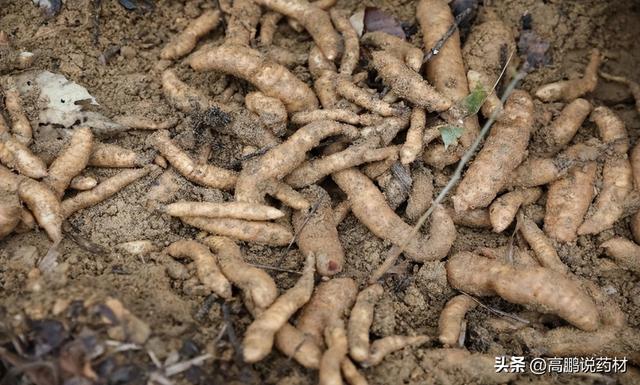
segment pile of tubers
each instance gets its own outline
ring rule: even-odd
[[[271,0],[238,0],[206,10],[163,48],[159,56],[168,63],[160,77],[166,101],[185,115],[220,113],[229,119],[211,128],[217,132],[236,136],[248,149],[239,171],[208,164],[209,151],[193,156],[172,139],[171,126],[123,119],[132,129],[153,129],[146,142],[158,153],[153,162],[128,149],[97,141],[90,127],[76,127],[55,159],[47,164],[29,148],[33,141],[31,125],[10,75],[2,80],[7,121],[0,113],[0,238],[41,227],[53,244],[37,266],[44,273],[55,269],[63,222],[77,212],[105,200],[145,176],[159,177],[148,194],[147,208],[210,234],[197,240],[180,240],[164,249],[169,256],[193,260],[200,283],[225,301],[232,298],[232,285],[241,289],[243,301],[254,320],[244,334],[242,352],[245,362],[256,363],[269,355],[274,347],[307,368],[319,369],[320,384],[367,383],[358,368],[378,365],[387,354],[411,345],[441,345],[443,354],[459,355],[464,339],[465,314],[477,306],[476,297],[497,296],[536,312],[554,315],[566,325],[548,330],[538,325],[521,326],[515,333],[532,352],[557,356],[590,355],[625,356],[640,365],[640,333],[628,326],[620,309],[595,283],[574,274],[558,255],[556,245],[576,242],[578,237],[600,234],[630,215],[632,239],[611,236],[600,247],[621,268],[640,275],[640,143],[632,147],[624,122],[609,107],[595,106],[586,98],[596,87],[603,55],[594,48],[582,77],[541,86],[532,95],[518,88],[502,103],[494,91],[507,64],[502,53],[516,50],[512,29],[488,12],[473,26],[463,47],[457,30],[424,66],[422,53],[436,45],[455,21],[446,0],[420,0],[415,16],[422,30],[423,48],[378,30],[359,35],[345,11],[334,7],[335,1]],[[375,304],[385,291],[378,281],[360,289],[353,279],[339,276],[348,262],[336,227],[350,212],[376,236],[403,248],[404,257],[419,263],[446,259],[448,285],[461,292],[448,301],[439,319],[438,336],[388,336],[369,342]],[[238,241],[281,247],[294,241],[306,260],[297,284],[281,293],[269,274],[245,261]],[[498,118],[449,200],[433,209],[428,232],[405,241],[414,223],[433,202],[435,175],[458,162],[479,134],[479,123],[496,114]],[[212,100],[203,91],[182,81],[172,63],[181,60],[195,71],[213,71],[244,80],[252,86],[242,106]],[[294,28],[306,30],[314,41],[308,55],[309,85],[288,69],[285,51],[273,45],[278,21],[285,17]],[[519,242],[515,248],[480,249],[450,253],[460,226],[501,233],[515,228]],[[172,201],[176,174],[197,185],[233,192],[235,199],[225,202]],[[535,97],[544,102],[565,102],[563,110],[546,126],[534,131]],[[460,108],[463,100],[478,86],[487,93],[478,115]],[[86,167],[124,168],[115,176],[99,181],[82,174]],[[215,46],[205,45],[193,52],[201,39],[221,25],[226,25],[224,42]],[[438,131],[449,124],[464,128],[456,144],[445,147]],[[574,137],[587,118],[597,126],[598,137],[575,143]],[[534,135],[544,139],[546,152],[528,155],[528,146]],[[523,207],[545,201],[544,216],[528,217]],[[384,96],[366,84],[373,70],[388,92]],[[331,179],[347,198],[337,203],[324,186]],[[316,273],[326,279],[316,287]],[[407,202],[404,214],[398,211]]]

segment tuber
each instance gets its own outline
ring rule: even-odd
[[[593,49],[591,52],[589,62],[585,70],[583,77],[569,80],[563,80],[541,86],[535,93],[535,96],[546,102],[556,101],[560,100],[569,102],[596,89],[598,78],[598,71],[603,59],[598,49]]]

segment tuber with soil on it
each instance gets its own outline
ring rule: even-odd
[[[318,273],[323,276],[329,276],[334,275],[342,271],[344,262],[344,251],[336,227],[329,194],[323,189],[317,185],[313,185],[302,191],[303,196],[314,205],[315,211],[305,210],[296,210],[292,216],[293,227],[297,235],[296,242],[303,255],[313,253],[316,257],[316,268]]]
[[[455,195],[451,198],[457,211],[487,207],[510,178],[511,172],[523,161],[528,143],[533,122],[533,102],[528,94],[524,91],[514,91],[506,102],[501,120],[492,126],[491,132],[483,147],[472,162],[458,186]]]
[[[520,270],[508,264],[482,257],[470,252],[461,252],[451,256],[446,265],[448,282],[452,287],[474,295],[483,296],[497,295],[510,302],[527,306],[541,312],[555,314],[564,319],[578,328],[587,331],[596,331],[600,325],[599,314],[594,302],[583,290],[577,282],[562,274],[543,267],[531,267],[525,270]]]
[[[603,59],[602,55],[598,49],[593,49],[590,55],[589,62],[585,68],[583,76],[579,78],[568,80],[564,80],[540,86],[534,95],[545,102],[559,101],[560,100],[570,102],[577,98],[595,90],[598,80],[598,71]]]
[[[275,302],[259,315],[249,326],[245,333],[242,345],[243,349],[243,357],[246,363],[255,363],[265,358],[272,350],[275,335],[278,331],[298,309],[308,302],[312,294],[314,283],[315,261],[313,254],[309,254],[306,258],[304,269],[302,275],[296,284],[275,300]]]
[[[168,254],[175,258],[189,258],[195,263],[198,278],[203,285],[221,297],[227,299],[231,298],[231,285],[225,276],[221,272],[216,260],[216,256],[210,252],[206,246],[194,240],[182,240],[173,243],[165,249]]]

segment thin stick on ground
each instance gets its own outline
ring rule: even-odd
[[[432,48],[428,50],[423,59],[423,64],[428,62],[433,56],[437,55],[447,41],[453,34],[458,28],[460,23],[471,13],[471,8],[468,8],[458,15],[456,16],[455,20],[451,25],[444,35],[440,38]]]
[[[419,219],[412,230],[400,245],[395,245],[390,249],[384,262],[378,269],[373,272],[369,281],[374,282],[384,275],[388,269],[392,267],[403,250],[413,238],[415,238],[423,225],[438,205],[444,200],[447,195],[456,185],[462,177],[462,172],[465,166],[471,159],[474,155],[480,144],[498,117],[499,111],[495,110],[485,124],[474,142],[460,160],[454,173],[448,183],[434,200],[429,208]],[[500,101],[504,104],[508,98],[515,89],[518,83],[525,77],[527,73],[525,69],[521,69],[509,84],[506,89]]]
[[[260,268],[268,270],[272,270],[281,272],[285,272],[293,274],[301,275],[302,273],[303,272],[288,269],[280,268],[272,266],[260,264],[248,263],[250,265],[254,267]]]
[[[461,290],[458,291],[467,296],[483,308],[494,314],[504,317],[509,318],[514,320],[525,324],[529,324],[529,321],[518,316],[491,307],[484,304],[479,300],[473,296]]]

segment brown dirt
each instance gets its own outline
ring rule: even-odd
[[[233,345],[228,338],[216,339],[224,324],[221,301],[215,300],[206,316],[195,317],[209,297],[185,277],[193,276],[193,266],[187,265],[187,271],[170,258],[156,252],[149,258],[135,258],[115,252],[112,247],[123,242],[148,238],[160,247],[178,239],[194,237],[198,232],[176,220],[147,210],[143,204],[145,195],[154,180],[149,176],[128,187],[113,198],[73,216],[70,221],[76,235],[104,247],[108,252],[93,254],[66,237],[62,244],[60,259],[68,269],[46,282],[41,291],[27,291],[28,273],[34,264],[33,246],[41,256],[50,245],[43,231],[14,235],[0,242],[0,303],[7,313],[0,323],[19,326],[25,317],[63,319],[70,328],[68,314],[52,315],[54,304],[61,299],[98,302],[110,295],[121,300],[130,311],[151,325],[152,337],[144,346],[162,359],[193,341],[201,352],[213,353],[216,360],[175,379],[175,384],[237,382],[276,384],[305,384],[317,382],[317,373],[303,368],[274,351],[267,360],[248,368],[234,360]],[[182,147],[195,152],[200,139],[194,132],[195,119],[174,110],[162,96],[159,73],[167,64],[158,61],[159,51],[167,40],[213,2],[203,0],[181,1],[159,1],[152,13],[128,12],[114,0],[102,2],[97,23],[93,0],[67,1],[58,17],[48,20],[28,1],[5,0],[0,8],[0,30],[8,33],[15,47],[34,52],[38,58],[33,67],[59,73],[86,87],[100,104],[99,111],[110,117],[123,114],[144,114],[158,121],[175,115],[181,119],[174,131]],[[536,33],[551,43],[553,64],[529,75],[523,85],[526,90],[560,78],[580,75],[590,48],[599,47],[608,57],[603,70],[640,80],[638,68],[640,61],[640,4],[633,0],[606,2],[594,0],[484,0],[494,6],[499,16],[517,31],[524,11],[532,14]],[[443,261],[410,265],[405,273],[387,277],[384,296],[377,307],[372,333],[374,337],[395,334],[436,334],[438,316],[445,302],[456,293],[447,284]],[[640,281],[629,272],[602,268],[603,254],[597,245],[615,235],[630,236],[628,220],[621,220],[615,227],[596,236],[581,237],[575,245],[557,245],[561,257],[575,274],[588,278],[608,290],[624,311],[631,326],[640,328]],[[429,345],[396,352],[376,367],[362,371],[372,384],[423,384],[496,383],[491,376],[469,371],[433,371]],[[362,287],[371,271],[380,264],[390,245],[374,236],[350,214],[338,229],[346,254],[343,276],[353,278]],[[493,328],[488,311],[477,309],[468,315],[467,349],[490,356],[528,353],[511,334]],[[625,121],[634,144],[640,134],[640,122],[627,89],[603,80],[589,97],[594,104],[611,106]],[[298,251],[244,244],[243,250],[249,262],[273,266],[282,260],[281,268],[299,270],[303,261]],[[509,236],[461,227],[452,252],[505,245]],[[182,79],[216,97],[234,80],[216,73],[195,73],[182,63],[175,67]],[[414,24],[415,2],[402,0],[346,1],[337,4],[352,10],[361,5],[371,5],[388,10],[409,24]],[[240,156],[242,147],[233,137],[213,135],[212,164],[230,168]],[[282,23],[274,43],[300,54],[309,51],[311,41],[306,34],[298,34]],[[183,179],[177,198],[218,201],[231,198],[228,193],[195,186]],[[251,318],[239,301],[230,302],[230,315],[236,333],[241,337]],[[146,132],[131,132],[112,141],[141,152],[150,151],[145,144]],[[153,369],[146,352],[130,352],[114,365],[136,364],[146,372]],[[539,125],[561,110],[561,104],[537,104]],[[287,272],[269,271],[281,289],[290,287],[297,277]],[[602,383],[602,378],[562,376],[562,384]],[[511,383],[543,384],[557,381],[550,377],[522,376]],[[488,304],[506,311],[518,312],[523,309],[495,299],[485,299]],[[113,45],[121,49],[106,65],[99,62],[100,54]],[[293,65],[293,71],[303,80],[311,79],[304,65]],[[577,137],[593,136],[594,125],[586,122]],[[451,170],[446,169],[442,177],[436,177],[436,191],[442,188]],[[204,44],[223,37],[220,27],[204,40]],[[114,171],[91,169],[89,173],[101,177],[110,176]],[[326,186],[336,200],[341,195],[335,185]],[[540,147],[535,137],[529,149],[534,154]],[[27,101],[30,117],[34,117],[34,104]],[[419,34],[412,39],[420,45]],[[100,29],[95,43],[96,25]]]

